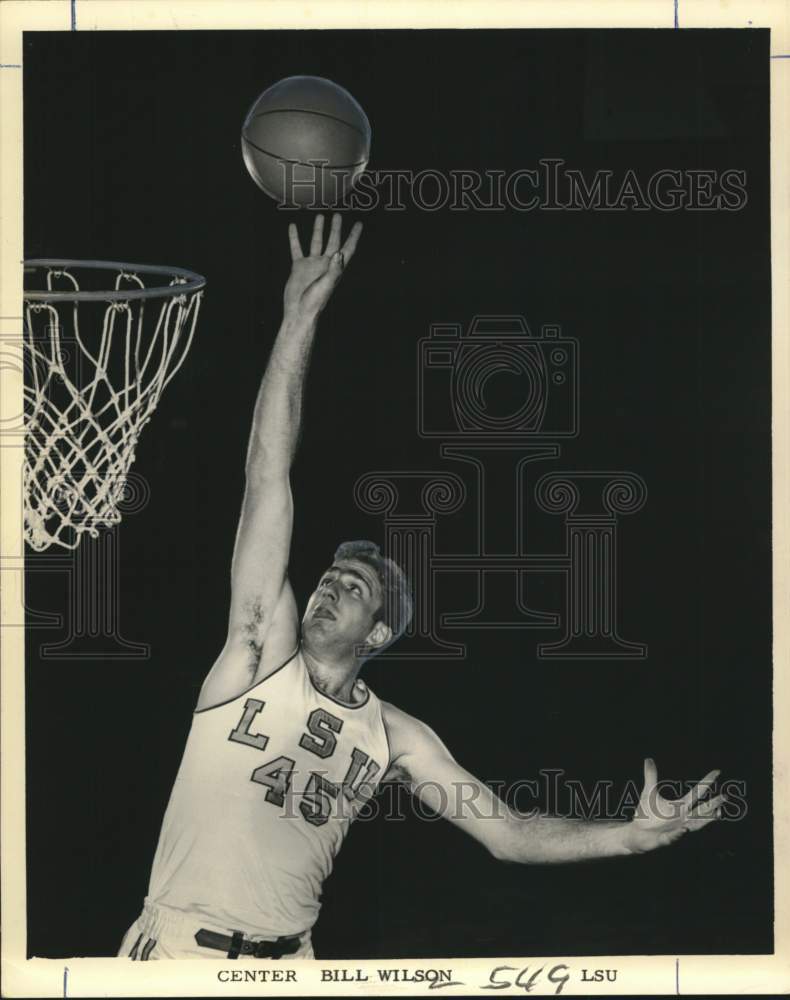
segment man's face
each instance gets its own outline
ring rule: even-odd
[[[352,651],[355,646],[365,643],[375,626],[382,601],[382,590],[377,574],[373,568],[361,561],[350,559],[336,561],[323,575],[309,601],[302,621],[303,631],[310,641],[322,645],[328,644],[336,648],[348,646]]]

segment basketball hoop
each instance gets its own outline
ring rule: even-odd
[[[118,506],[125,496],[127,474],[133,462],[139,434],[152,415],[166,386],[181,366],[193,340],[205,279],[185,269],[102,261],[39,259],[25,261],[25,344],[30,360],[24,389],[25,433],[24,487],[25,491],[25,539],[36,552],[54,545],[75,550],[85,532],[97,538],[99,528],[115,525],[122,519]],[[84,326],[102,333],[87,335],[80,332],[80,304]],[[108,272],[115,272],[114,287],[108,291]]]

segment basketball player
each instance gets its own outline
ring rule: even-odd
[[[257,398],[246,463],[246,488],[232,562],[230,619],[226,643],[202,686],[182,761],[163,822],[143,912],[125,935],[119,954],[138,960],[173,958],[312,958],[311,928],[318,916],[321,889],[353,818],[383,778],[404,781],[425,805],[456,823],[502,861],[548,863],[639,854],[670,843],[715,819],[724,796],[710,794],[718,771],[710,772],[685,798],[670,802],[657,794],[655,764],[646,760],[644,790],[633,821],[588,821],[516,814],[459,764],[429,726],[377,698],[358,676],[364,661],[392,643],[407,628],[413,603],[403,572],[370,542],[342,543],[309,600],[300,624],[287,570],[292,528],[292,497],[288,478],[298,442],[304,383],[318,319],[355,252],[362,228],[357,222],[341,247],[341,217],[335,214],[324,246],[324,218],[317,216],[308,255],[304,256],[295,225],[289,226],[292,268],[284,293],[284,315]]]

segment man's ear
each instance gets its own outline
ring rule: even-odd
[[[373,648],[377,648],[385,644],[391,640],[392,636],[392,631],[390,627],[382,621],[378,621],[366,639],[366,645]]]

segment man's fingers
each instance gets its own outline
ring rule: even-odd
[[[318,214],[315,219],[314,223],[310,248],[310,255],[315,256],[321,255],[323,244],[324,218],[323,214]]]
[[[697,805],[688,815],[688,819],[715,818],[720,807],[726,800],[726,795],[720,794]]]
[[[683,797],[679,800],[682,805],[690,809],[694,807],[698,801],[705,798],[711,791],[713,784],[720,774],[720,770],[714,770],[709,773]]]
[[[356,249],[362,230],[362,222],[356,222],[353,226],[342,248],[343,257],[346,265],[348,264]]]
[[[646,758],[644,762],[644,783],[643,796],[651,792],[657,783],[657,770],[655,762],[652,758]]]
[[[687,819],[686,824],[687,829],[694,833],[720,818],[717,814],[708,817],[700,818]]]
[[[297,228],[295,224],[291,223],[288,228],[291,256],[294,261],[303,257],[303,254],[299,239]]]
[[[721,814],[721,805],[727,801],[726,796],[722,795],[718,795],[713,798],[706,801],[700,804],[684,818],[683,824],[686,829],[693,831],[697,831],[720,818]]]
[[[340,242],[342,219],[340,213],[334,213],[332,219],[330,233],[325,252],[326,256],[332,256],[340,247]]]

